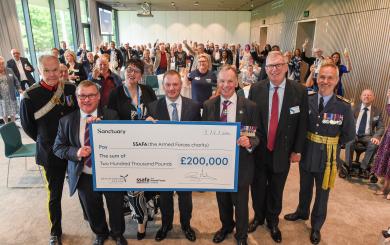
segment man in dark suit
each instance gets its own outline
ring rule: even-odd
[[[299,162],[304,145],[307,127],[307,116],[308,106],[306,89],[301,85],[284,77],[288,69],[285,57],[278,51],[273,51],[268,53],[266,61],[266,71],[269,79],[253,84],[249,93],[249,99],[255,101],[260,110],[258,131],[260,136],[260,144],[256,151],[256,164],[255,175],[251,190],[255,216],[249,227],[249,232],[254,231],[258,225],[262,225],[266,219],[268,228],[270,229],[271,236],[275,242],[282,242],[282,236],[278,227],[279,219],[279,215],[282,209],[282,200],[284,187],[290,166],[290,162]]]
[[[238,192],[216,192],[220,218],[223,227],[215,233],[213,240],[214,243],[220,243],[226,238],[227,234],[232,232],[235,226],[236,230],[235,237],[238,245],[247,244],[248,218],[248,209],[249,185],[252,183],[254,170],[254,158],[253,151],[259,143],[259,139],[252,130],[253,135],[245,135],[248,131],[245,126],[256,126],[258,112],[254,103],[242,97],[237,96],[235,89],[238,85],[238,79],[236,69],[230,65],[224,65],[221,69],[218,75],[218,86],[221,92],[221,96],[216,97],[206,101],[204,105],[202,117],[204,121],[241,122],[241,135],[237,142],[240,147],[239,157]],[[235,223],[233,217],[233,213],[235,213]]]
[[[103,245],[110,234],[116,241],[116,245],[124,245],[128,242],[123,236],[125,229],[125,224],[122,206],[123,202],[123,192],[108,192],[110,191],[98,192],[93,190],[92,164],[91,157],[91,148],[89,140],[90,136],[89,131],[88,124],[101,119],[106,120],[115,120],[119,119],[117,112],[109,109],[98,109],[100,97],[99,89],[97,85],[91,81],[85,80],[79,84],[76,91],[78,104],[80,109],[64,117],[60,121],[57,136],[53,148],[55,155],[60,158],[68,160],[68,164],[67,171],[69,179],[69,187],[71,196],[78,190],[83,209],[85,210],[91,229],[97,235],[93,245]],[[103,203],[103,194],[105,197],[108,209],[111,232],[108,229]]]
[[[315,182],[316,191],[315,200],[311,215],[311,227],[310,242],[317,245],[321,239],[320,231],[325,221],[327,212],[327,206],[330,189],[334,187],[334,182],[337,175],[336,152],[339,144],[343,144],[352,140],[355,136],[355,126],[353,115],[350,104],[342,97],[334,95],[334,91],[339,79],[339,68],[335,65],[330,63],[321,65],[318,76],[318,83],[319,89],[318,94],[315,93],[309,97],[309,122],[304,151],[302,155],[302,159],[299,166],[300,178],[299,204],[295,212],[284,216],[287,221],[308,220],[310,212],[310,205],[313,193],[313,187]]]
[[[11,52],[12,57],[13,55],[13,59],[8,60],[7,63],[7,67],[13,70],[14,73],[20,82],[21,83],[21,87],[23,91],[26,89],[26,83],[30,88],[35,82],[35,81],[32,74],[33,74],[34,70],[33,66],[30,63],[27,58],[23,57],[20,57],[20,51],[17,49],[12,49]]]
[[[26,90],[20,106],[20,110],[21,124],[27,135],[37,143],[36,158],[36,163],[43,166],[47,183],[49,216],[50,222],[50,236],[49,245],[61,245],[62,227],[61,223],[62,217],[61,202],[67,162],[55,156],[52,150],[53,143],[54,143],[58,128],[58,123],[60,118],[74,111],[77,107],[75,93],[75,86],[68,82],[60,81],[59,61],[57,57],[49,55],[44,55],[39,58],[39,68],[42,76],[42,80]]]
[[[195,102],[190,99],[181,96],[180,93],[182,86],[180,74],[174,70],[170,70],[164,75],[163,82],[163,88],[165,92],[165,97],[153,102],[148,105],[148,116],[147,120],[190,121],[201,121],[200,110],[200,106]],[[166,191],[164,192],[160,192],[160,206],[162,217],[162,226],[158,231],[155,237],[155,241],[161,241],[165,239],[168,233],[172,228],[174,211],[173,200],[173,191]],[[194,231],[190,225],[190,221],[192,213],[192,192],[178,191],[179,201],[180,219],[181,227],[187,239],[191,241],[196,241],[196,236]]]
[[[380,140],[384,133],[384,125],[381,112],[378,108],[373,105],[372,104],[375,98],[374,92],[370,89],[366,89],[362,91],[361,98],[361,103],[356,104],[353,109],[354,117],[356,121],[356,134],[355,139],[347,143],[345,147],[345,158],[347,166],[351,168],[352,164],[353,152],[357,143],[363,144],[367,149],[365,152],[364,157],[361,163],[361,168],[362,170],[359,177],[367,179],[370,174],[368,168],[378,147]]]

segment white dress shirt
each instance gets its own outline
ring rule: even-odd
[[[20,58],[18,61],[16,59],[15,62],[16,63],[20,76],[20,81],[24,81],[28,80],[25,73],[21,60]]]
[[[82,148],[84,145],[84,138],[86,123],[88,114],[94,117],[97,117],[97,108],[93,113],[89,114],[84,113],[81,109],[80,112],[80,123],[79,138],[81,146]],[[92,168],[87,166],[88,165],[84,165],[83,172],[84,173],[88,174],[92,174]]]
[[[371,105],[366,107],[369,109],[367,111],[367,119],[365,131],[365,135],[370,135],[370,125],[371,109]],[[364,112],[364,109],[366,106],[365,107],[363,103],[362,102],[358,117],[356,123],[356,131],[355,129],[356,135],[357,135],[362,116]]]
[[[229,99],[225,98],[221,95],[220,100],[220,113],[222,113],[223,109],[223,103],[226,99],[227,100],[231,102],[229,106],[227,108],[227,122],[236,122],[236,114],[237,100],[237,96],[235,92]]]
[[[282,107],[285,90],[286,83],[286,79],[284,79],[282,83],[278,86],[277,95],[278,93],[278,122],[280,118],[281,109]],[[271,82],[270,81],[269,96],[269,101],[268,120],[268,126],[270,123],[272,107],[272,102],[273,96],[275,89],[276,86]],[[268,129],[267,130],[268,132]]]
[[[167,98],[169,97],[165,97],[168,111],[170,119],[171,120],[172,120],[172,116],[173,108],[172,103],[176,103],[176,106],[178,114],[179,121],[181,121],[181,113],[182,103],[182,99],[180,95],[176,100],[177,101],[172,101]]]

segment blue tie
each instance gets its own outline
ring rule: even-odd
[[[363,136],[365,135],[365,131],[367,122],[367,114],[368,108],[366,107],[362,110],[364,110],[363,115],[362,115],[358,130],[358,136]]]
[[[178,111],[177,110],[176,103],[171,103],[172,107],[173,107],[172,116],[171,120],[174,121],[179,121]]]

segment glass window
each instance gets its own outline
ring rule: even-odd
[[[51,52],[51,48],[54,47],[54,42],[50,12],[49,3],[48,1],[36,0],[28,0],[29,8],[33,37],[35,48],[37,59],[41,54],[46,54]]]
[[[73,39],[72,24],[70,14],[69,5],[69,1],[57,0],[54,1],[56,16],[59,42],[64,41],[68,44],[67,45],[68,48],[73,50],[77,50],[78,47],[76,47]]]
[[[31,57],[29,49],[28,41],[27,37],[26,28],[23,10],[22,4],[21,0],[16,0],[15,2],[16,4],[18,20],[19,20],[20,27],[22,38],[23,48],[24,52],[24,56],[27,58],[31,61]]]
[[[116,10],[112,10],[112,19],[113,33],[112,38],[111,40],[116,42],[117,47],[119,47],[119,44],[117,43],[118,41],[116,34],[117,34],[116,25],[116,20],[115,22],[116,18],[117,12]]]
[[[80,0],[80,6],[81,18],[81,22],[84,23],[89,23],[89,18],[88,5],[88,1],[86,0]]]
[[[83,24],[83,31],[85,40],[85,44],[86,44],[88,50],[93,50],[92,47],[91,39],[90,28],[89,24]]]

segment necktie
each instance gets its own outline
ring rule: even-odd
[[[319,105],[318,110],[319,108],[319,113],[321,113],[323,111],[324,107],[324,101],[323,97],[320,97]]]
[[[178,113],[176,105],[176,103],[171,103],[172,107],[173,107],[172,116],[171,120],[174,121],[179,121]]]
[[[223,122],[227,122],[227,110],[228,106],[233,102],[228,101],[230,100],[226,100],[224,101],[223,102],[223,106],[222,111],[220,117],[220,121]]]
[[[90,123],[86,122],[84,136],[84,146],[90,146],[90,137],[89,128],[89,124]],[[84,162],[85,165],[89,167],[93,166],[92,165],[91,156],[87,156],[89,157],[85,157]],[[89,117],[91,117],[91,115],[87,115],[86,121]]]
[[[358,130],[358,136],[363,136],[365,135],[365,131],[367,122],[367,114],[368,108],[366,107],[362,110],[364,110],[363,115],[362,115]]]
[[[271,115],[269,125],[268,136],[267,147],[269,151],[273,151],[275,142],[276,134],[278,123],[279,102],[278,94],[277,92],[278,88],[279,87],[274,87],[274,93],[272,99]]]

